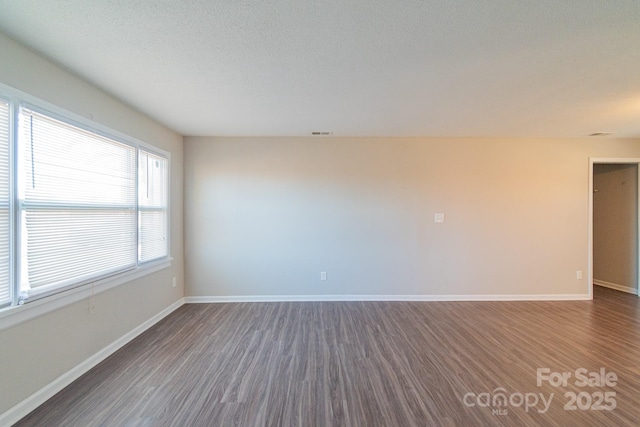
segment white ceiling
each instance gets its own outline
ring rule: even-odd
[[[333,131],[336,136],[452,136],[579,137],[595,132],[613,132],[615,137],[640,137],[640,0],[335,0],[309,1],[281,0],[0,0],[0,30],[183,135],[266,136],[309,135],[311,131]]]

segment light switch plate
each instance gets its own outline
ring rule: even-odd
[[[434,220],[435,223],[441,223],[445,222],[445,214],[443,213],[435,213]]]

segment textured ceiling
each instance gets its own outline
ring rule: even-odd
[[[329,0],[320,1],[264,0],[0,0],[0,30],[183,135],[309,135],[311,131],[333,131],[336,136],[456,136],[575,137],[597,132],[613,132],[616,137],[640,137],[640,0],[549,0],[527,1],[501,0]]]

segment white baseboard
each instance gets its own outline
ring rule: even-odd
[[[616,290],[624,292],[633,294],[637,294],[637,290],[633,288],[618,284],[601,280],[595,279],[594,279],[592,284],[596,285]]]
[[[0,426],[9,426],[15,423],[67,386],[145,331],[184,304],[184,299],[180,299],[154,316],[104,348],[69,371],[54,380],[33,394],[4,413],[0,415]]]
[[[325,301],[524,301],[589,300],[593,298],[587,294],[534,294],[532,295],[272,295],[250,296],[188,296],[184,298],[185,303],[217,303],[240,302],[286,302]]]

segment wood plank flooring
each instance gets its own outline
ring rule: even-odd
[[[451,426],[514,425],[573,426],[640,426],[640,297],[598,288],[593,301],[545,302],[330,302],[191,304],[182,307],[90,371],[19,422],[16,426]],[[583,367],[589,372],[614,372],[618,379],[615,386],[578,387],[575,371]],[[564,409],[570,398],[564,393],[582,393],[576,404],[589,409],[604,392],[615,393],[614,410]],[[536,385],[537,368],[572,373],[567,385],[554,387],[547,381]],[[526,410],[523,400],[542,395],[547,400],[554,394],[546,412],[542,401]],[[502,391],[508,398],[504,406],[492,405],[492,399]]]

